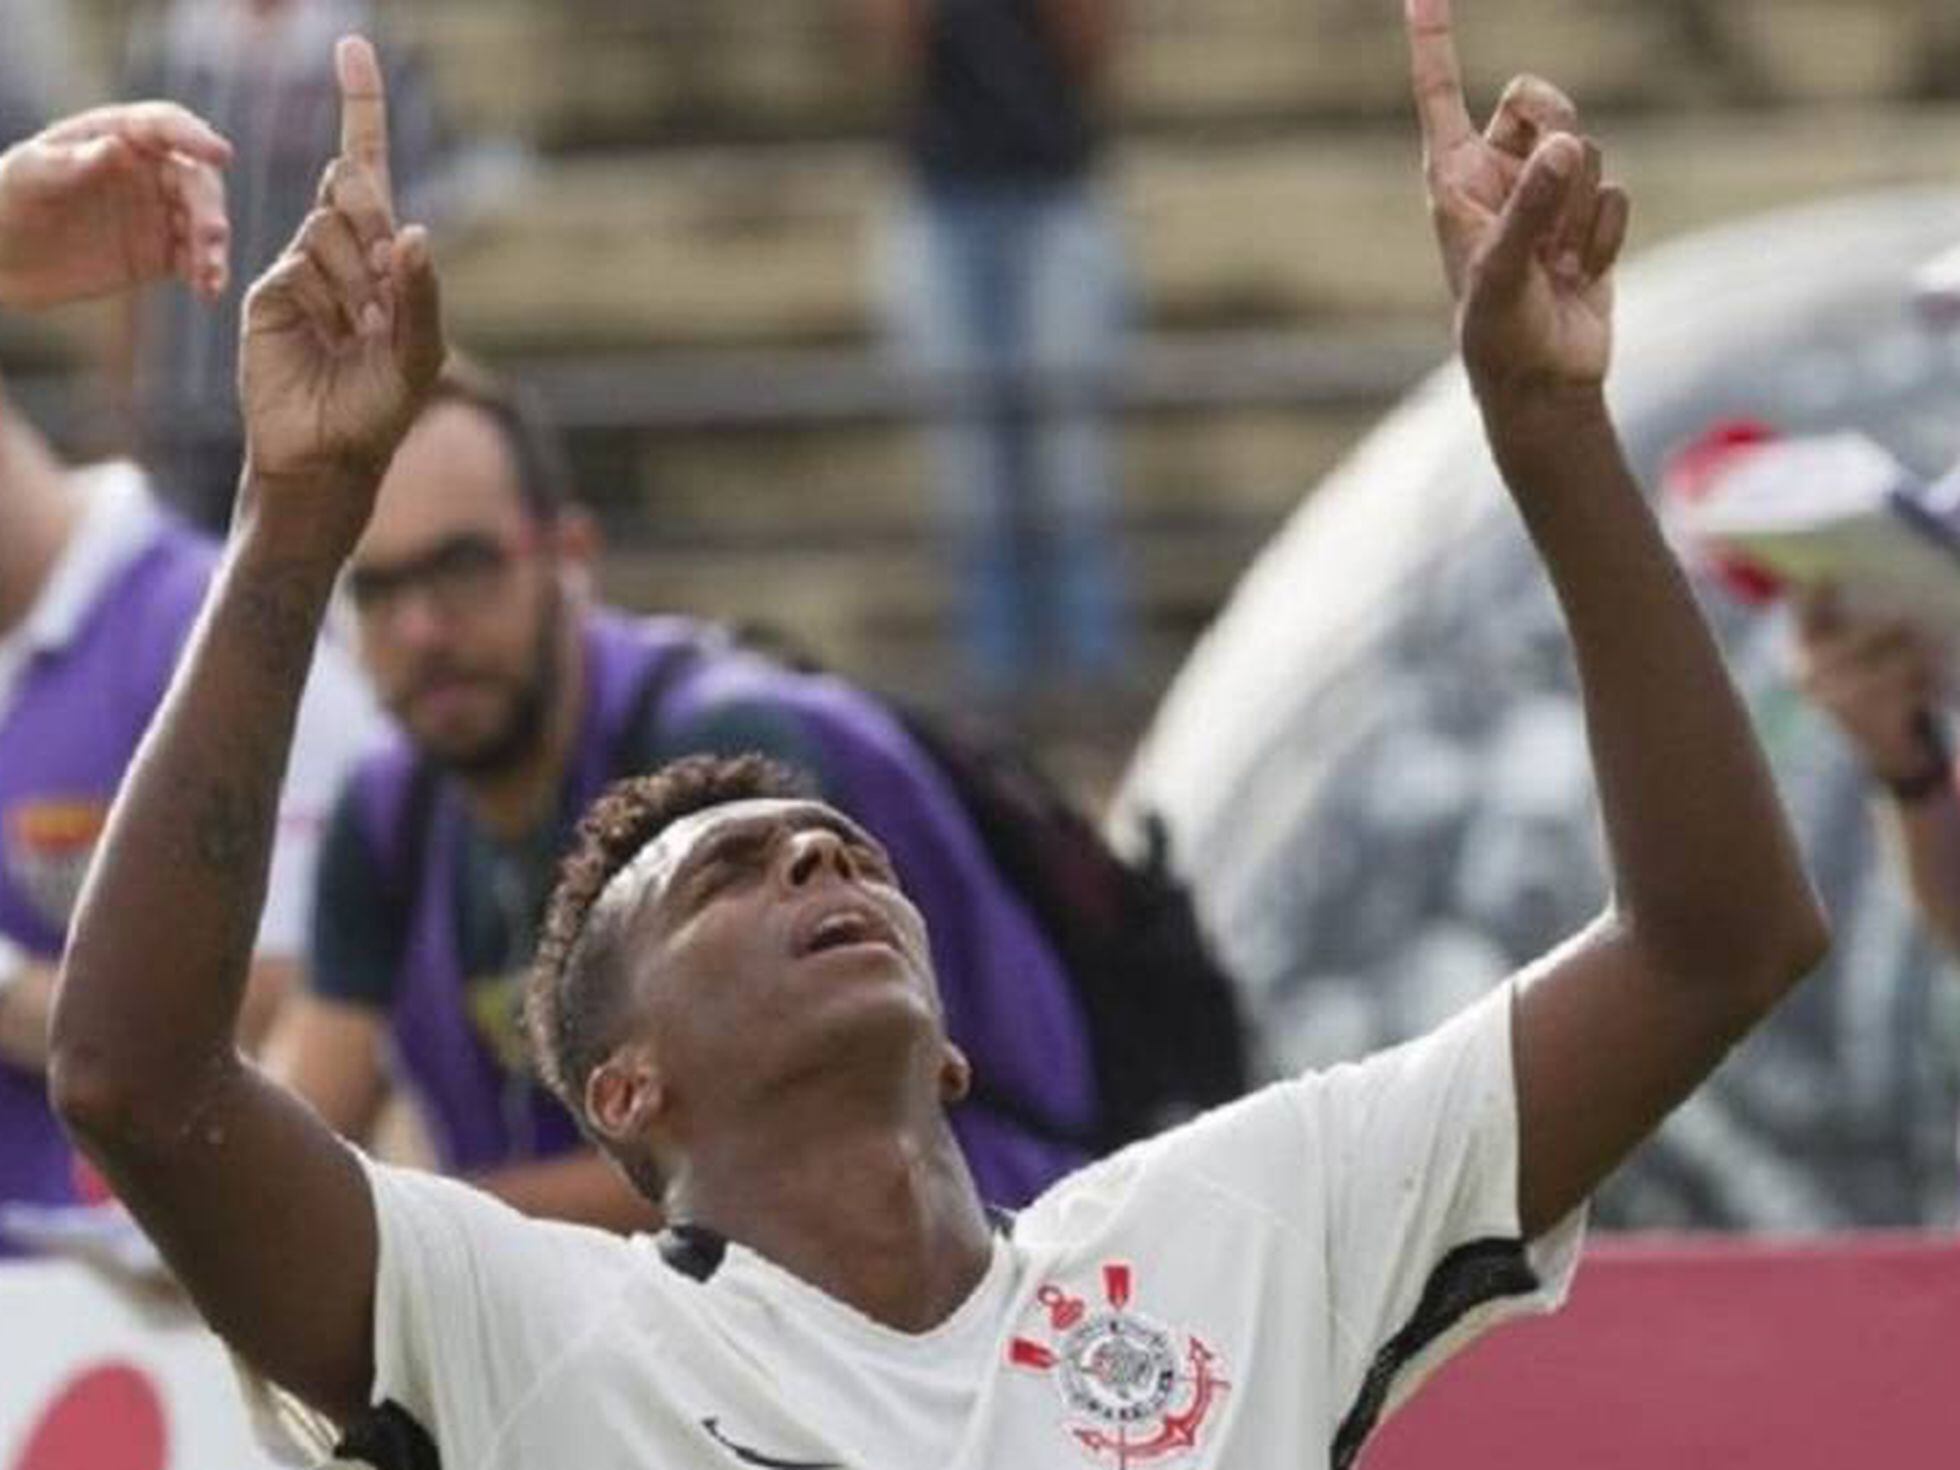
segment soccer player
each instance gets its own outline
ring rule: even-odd
[[[228,1039],[264,863],[273,792],[313,635],[387,463],[442,361],[435,277],[424,239],[390,217],[376,66],[359,42],[345,47],[346,149],[298,243],[252,294],[243,375],[252,464],[229,557],[192,656],[124,791],[81,914],[54,1023],[58,1103],[236,1353],[388,1464],[471,1466],[1069,1466],[1348,1464],[1385,1408],[1473,1328],[1562,1291],[1586,1194],[1815,962],[1828,938],[1745,715],[1617,444],[1601,392],[1610,354],[1611,278],[1628,214],[1563,100],[1538,84],[1512,90],[1486,134],[1466,114],[1443,0],[1410,0],[1410,28],[1432,199],[1465,360],[1508,484],[1563,600],[1584,685],[1617,893],[1598,923],[1434,1035],[1363,1064],[1280,1084],[1066,1179],[1012,1222],[989,1220],[953,1145],[945,1112],[967,1071],[940,1022],[923,926],[876,844],[831,808],[787,795],[747,767],[681,767],[602,805],[558,900],[537,1005],[549,1064],[589,1130],[668,1210],[668,1231],[634,1240],[520,1217],[459,1183],[370,1165],[239,1060]]]

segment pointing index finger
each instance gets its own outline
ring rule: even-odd
[[[341,97],[341,156],[374,177],[385,201],[392,202],[389,166],[386,95],[381,70],[372,45],[365,38],[350,36],[342,38],[336,49],[336,69]]]
[[[1405,16],[1416,106],[1425,142],[1430,151],[1444,151],[1476,133],[1465,101],[1458,58],[1452,32],[1450,0],[1405,0]]]

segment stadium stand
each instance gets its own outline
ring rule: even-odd
[[[867,79],[840,1],[570,0],[397,0],[389,22],[425,47],[457,131],[535,149],[536,167],[506,170],[502,205],[445,250],[458,337],[540,381],[563,419],[617,544],[608,594],[794,625],[830,663],[919,695],[951,695],[944,580],[933,563],[923,469],[900,392],[879,363],[866,254],[871,220],[893,192],[879,119],[888,100]],[[1410,147],[1396,6],[1376,0],[1137,0],[1138,38],[1122,68],[1122,202],[1134,230],[1147,325],[1129,403],[1123,536],[1138,575],[1145,633],[1139,696],[1088,712],[1092,770],[1121,758],[1149,703],[1252,551],[1360,432],[1445,349],[1426,224],[1402,163]],[[1955,22],[1934,0],[1484,0],[1464,64],[1486,97],[1518,63],[1558,78],[1599,115],[1640,201],[1637,241],[1647,244],[1732,215],[1842,189],[1946,179],[1960,148]],[[85,0],[99,63],[138,0]]]

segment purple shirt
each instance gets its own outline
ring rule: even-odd
[[[30,648],[0,720],[0,934],[39,961],[58,962],[79,888],[124,771],[157,708],[203,599],[215,554],[207,544],[176,522],[159,516],[145,542],[107,582],[55,645]],[[45,1078],[0,1063],[0,1200],[55,1205],[79,1202],[84,1192],[78,1160],[47,1102]],[[0,1257],[13,1253],[0,1238]]]

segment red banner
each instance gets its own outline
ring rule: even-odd
[[[1735,1242],[1605,1244],[1588,1255],[1564,1313],[1502,1329],[1443,1370],[1380,1434],[1364,1456],[1366,1470],[1502,1466],[1509,1470],[1863,1470],[1951,1470],[1960,1463],[1960,1241],[1862,1236],[1791,1248]],[[233,1377],[217,1344],[187,1319],[158,1319],[74,1266],[0,1268],[0,1470],[245,1470],[265,1464],[253,1448]]]
[[[1588,1254],[1563,1313],[1503,1329],[1440,1372],[1380,1434],[1364,1458],[1367,1470],[1431,1470],[1444,1466],[1503,1466],[1510,1470],[1659,1470],[1705,1466],[1728,1470],[1951,1470],[1960,1465],[1960,1242],[1916,1237],[1853,1237],[1803,1246],[1695,1242],[1607,1243]]]

